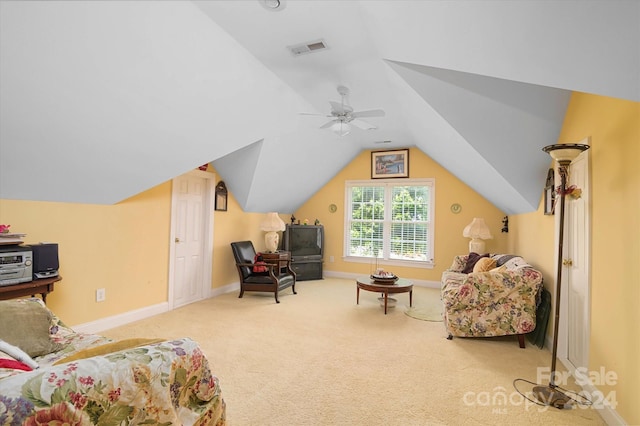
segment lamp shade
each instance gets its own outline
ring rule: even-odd
[[[561,164],[569,164],[582,152],[589,149],[589,145],[579,144],[558,144],[546,146],[542,150],[548,154],[556,161]]]
[[[471,239],[469,243],[469,252],[481,253],[485,251],[485,244],[483,240],[493,238],[490,231],[483,218],[474,218],[471,223],[464,228],[463,232],[463,236]]]
[[[276,212],[269,212],[265,217],[261,223],[260,229],[264,231],[285,231],[285,224]]]
[[[331,126],[331,130],[335,133],[340,136],[344,136],[350,133],[350,126],[349,124],[342,121],[338,121]]]
[[[464,228],[463,232],[463,236],[468,238],[481,239],[491,239],[493,238],[488,227],[485,222],[483,218],[474,218],[471,223]]]

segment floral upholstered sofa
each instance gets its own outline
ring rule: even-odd
[[[112,342],[101,336],[74,332],[47,308],[41,300],[35,298],[0,301],[0,403],[0,425],[68,424],[73,425],[134,425],[138,424],[191,425],[224,425],[226,414],[218,379],[212,375],[207,360],[198,344],[189,338],[166,341],[155,339],[130,339]]]
[[[542,289],[542,274],[519,256],[499,254],[472,254],[456,256],[450,268],[443,272],[441,294],[444,306],[443,320],[450,339],[454,336],[469,337],[485,337],[511,335],[517,335],[520,347],[524,348],[524,334],[534,331],[536,324],[536,311]]]

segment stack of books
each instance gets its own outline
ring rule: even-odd
[[[27,234],[19,233],[0,233],[0,245],[14,245],[21,244],[23,243],[23,239],[26,235]]]

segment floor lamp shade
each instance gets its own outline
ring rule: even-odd
[[[566,167],[582,152],[588,149],[590,145],[579,144],[575,144],[558,144],[546,146],[543,149],[543,151],[549,154],[554,160],[558,162],[560,166]]]
[[[582,152],[590,148],[588,145],[578,144],[557,144],[544,147],[543,151],[548,153],[558,164],[558,169],[561,181],[558,191],[560,212],[559,217],[558,252],[557,252],[555,304],[554,327],[551,369],[550,380],[549,385],[539,385],[534,387],[532,392],[536,399],[542,404],[562,408],[569,407],[574,399],[563,392],[557,386],[554,381],[556,374],[556,366],[560,310],[560,304],[562,269],[565,201],[568,168],[572,161]]]
[[[285,224],[276,212],[267,213],[260,226],[261,230],[266,231],[265,238],[265,247],[268,252],[276,252],[278,248],[279,240],[279,236],[277,232],[285,230]]]
[[[493,238],[488,227],[482,218],[474,218],[471,223],[464,228],[463,232],[463,236],[472,239],[469,243],[469,252],[480,253],[484,253],[485,249],[485,244],[484,240]]]

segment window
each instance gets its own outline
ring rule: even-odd
[[[403,180],[350,181],[346,182],[345,238],[345,257],[347,261],[368,262],[377,258],[380,263],[408,266],[433,267],[433,220],[435,184],[433,179]]]

